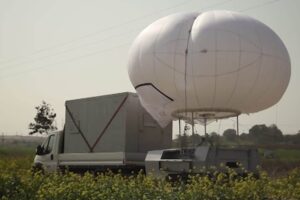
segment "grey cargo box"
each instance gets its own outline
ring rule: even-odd
[[[138,97],[135,93],[122,93],[102,96],[66,101],[66,119],[64,137],[64,153],[105,153],[118,152],[125,156],[121,159],[130,159],[143,162],[147,152],[151,150],[170,148],[172,139],[172,123],[162,130],[159,126],[141,105]]]

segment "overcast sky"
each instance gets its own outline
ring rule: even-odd
[[[127,73],[127,66],[128,51],[131,44],[140,31],[155,20],[172,13],[184,11],[200,11],[220,9],[240,11],[263,22],[270,27],[281,37],[289,52],[292,65],[291,79],[287,90],[283,97],[277,105],[256,114],[240,116],[240,126],[241,132],[246,132],[255,124],[276,124],[285,134],[292,134],[300,130],[300,79],[299,59],[300,45],[300,0],[294,0],[155,0],[148,1],[136,0],[112,0],[108,1],[98,0],[0,0],[0,133],[11,134],[28,134],[28,124],[32,121],[35,114],[34,106],[38,105],[43,100],[51,104],[57,113],[57,126],[61,128],[65,117],[64,104],[66,100],[127,91],[134,92]],[[235,119],[217,121],[208,126],[208,132],[214,131],[221,132],[225,129],[235,127]],[[197,126],[199,134],[203,129]]]

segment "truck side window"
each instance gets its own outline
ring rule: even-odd
[[[47,137],[44,141],[41,146],[43,150],[43,153],[45,153],[45,151],[49,142],[49,137]]]
[[[52,136],[49,136],[49,139],[47,147],[45,150],[45,152],[46,154],[51,152],[53,147],[54,141],[54,135],[50,135]]]

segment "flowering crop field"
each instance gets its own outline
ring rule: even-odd
[[[88,173],[81,175],[68,172],[63,174],[58,173],[46,174],[37,173],[33,174],[30,170],[33,157],[26,155],[0,155],[0,199],[10,199],[17,200],[28,199],[33,200],[38,199],[42,200],[47,199],[52,200],[56,199],[60,200],[77,199],[155,199],[222,199],[239,199],[243,200],[250,199],[300,199],[300,169],[295,169],[281,177],[270,177],[264,172],[260,172],[260,178],[255,178],[251,176],[244,178],[236,177],[233,171],[228,174],[230,175],[218,174],[212,177],[202,176],[193,176],[186,182],[155,179],[151,176],[146,176],[142,173],[129,176],[123,176],[120,174],[114,174],[110,172],[95,175]]]

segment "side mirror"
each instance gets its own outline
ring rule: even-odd
[[[43,155],[43,147],[40,145],[38,145],[36,149],[36,155]]]

